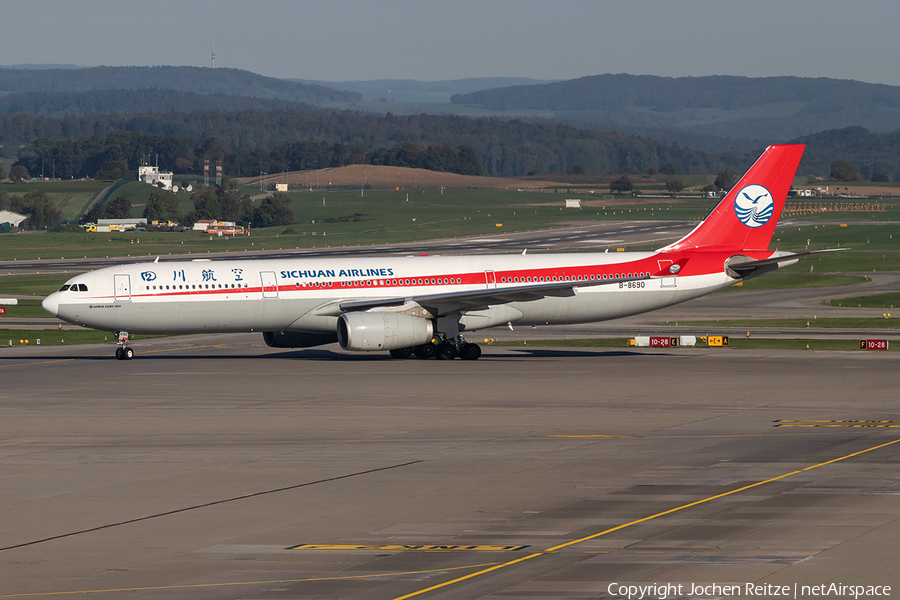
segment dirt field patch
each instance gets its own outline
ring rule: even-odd
[[[360,165],[352,165],[331,169],[291,172],[265,176],[262,181],[266,184],[287,183],[290,190],[303,189],[320,189],[330,187],[356,187],[361,188],[367,184],[373,189],[390,189],[394,188],[407,189],[438,188],[517,189],[533,189],[557,186],[566,187],[564,183],[549,181],[524,180],[509,178],[467,176],[421,169],[386,166]],[[238,178],[239,183],[250,185],[259,185],[259,177]]]

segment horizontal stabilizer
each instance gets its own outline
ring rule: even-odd
[[[761,267],[795,261],[799,258],[811,255],[843,251],[849,250],[849,248],[838,248],[836,249],[829,249],[809,251],[800,253],[777,253],[768,259],[756,260],[749,259],[743,260],[739,260],[746,257],[737,256],[727,263],[727,267],[742,277],[750,274]]]

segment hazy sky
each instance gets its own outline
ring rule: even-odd
[[[215,35],[216,67],[235,67],[274,77],[329,80],[411,79],[434,80],[496,76],[568,79],[604,73],[624,73],[675,76],[727,75],[833,77],[900,86],[900,1],[896,0],[629,0],[619,1],[583,0],[333,0],[329,1],[275,0],[239,1],[148,0],[140,3],[123,0],[49,0],[34,2],[0,0],[3,29],[0,64],[69,63],[80,65],[210,65],[211,41]]]

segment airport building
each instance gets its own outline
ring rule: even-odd
[[[7,210],[2,210],[0,213],[0,224],[7,223],[14,227],[18,227],[27,217],[23,215]]]
[[[169,171],[161,172],[157,166],[151,166],[140,166],[138,172],[138,180],[151,185],[157,185],[162,184],[162,188],[168,191],[172,191],[174,174]]]

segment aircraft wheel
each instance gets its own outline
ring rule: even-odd
[[[456,344],[455,344],[449,340],[445,340],[437,345],[437,357],[441,360],[453,360],[456,356]]]
[[[411,347],[404,347],[406,348],[401,348],[390,350],[390,355],[395,358],[402,359],[408,358],[412,356],[413,350]]]
[[[115,351],[115,356],[117,360],[122,360],[124,359],[123,354],[123,348],[121,347],[117,347]]]
[[[437,347],[435,344],[429,342],[425,344],[420,345],[413,348],[413,351],[416,357],[424,359],[433,358],[435,355]]]
[[[134,352],[132,348],[128,347],[127,347],[123,349],[122,355],[124,360],[130,360],[134,357]]]
[[[479,345],[474,343],[465,343],[460,349],[460,355],[461,359],[466,360],[475,360],[479,359],[482,353],[481,349]]]

